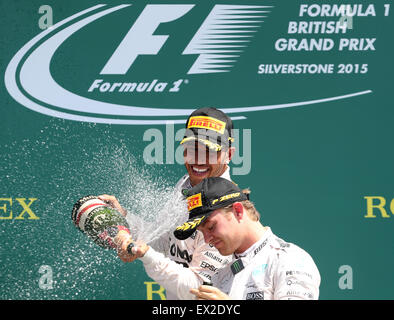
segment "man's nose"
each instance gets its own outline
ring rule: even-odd
[[[203,231],[203,234],[205,243],[210,243],[210,242],[212,239],[212,235],[207,231]]]

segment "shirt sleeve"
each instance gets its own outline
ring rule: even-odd
[[[195,246],[192,259],[188,268],[166,257],[152,248],[150,248],[141,260],[149,277],[155,280],[167,290],[176,294],[179,299],[195,299],[194,295],[190,294],[189,290],[192,288],[197,288],[205,282],[211,283],[212,277],[216,272],[230,261],[232,256],[228,257],[223,256],[213,247],[205,243],[202,234],[197,231],[194,241]]]
[[[274,300],[317,300],[319,296],[320,276],[319,272],[313,260],[309,254],[302,249],[297,247],[297,250],[290,253],[282,253],[278,254],[278,262],[276,271],[274,277]]]
[[[195,273],[192,268],[187,268],[167,258],[161,253],[156,251],[150,247],[143,257],[139,259],[142,261],[148,276],[155,280],[167,290],[177,294],[179,299],[190,300],[195,299],[195,296],[188,291],[192,288],[198,288],[203,282],[202,278]]]

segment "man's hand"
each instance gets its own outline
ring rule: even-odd
[[[148,251],[149,247],[148,245],[141,241],[134,242],[134,246],[131,251],[133,251],[131,255],[127,250],[128,245],[132,242],[131,238],[128,234],[126,235],[119,234],[115,239],[115,243],[117,244],[117,250],[119,258],[124,262],[131,262],[139,258],[144,256],[147,251]]]
[[[118,201],[115,196],[105,194],[98,196],[98,200],[99,199],[110,205],[110,206],[118,211],[119,211],[125,218],[127,214],[127,210],[122,207]]]
[[[218,289],[218,288],[206,285],[202,285],[197,289],[190,289],[190,293],[194,294],[197,298],[199,300],[228,300],[231,298],[230,297]]]

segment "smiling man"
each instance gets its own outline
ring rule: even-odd
[[[234,140],[232,136],[233,125],[231,119],[220,110],[213,108],[201,108],[193,112],[189,117],[186,123],[186,128],[185,135],[181,143],[185,146],[184,153],[185,166],[187,170],[189,179],[192,186],[196,185],[201,182],[204,178],[221,176],[225,174],[229,179],[228,165],[236,149],[230,145]]]
[[[139,257],[143,263],[147,274],[167,290],[167,299],[193,299],[194,297],[189,290],[200,285],[205,282],[210,282],[215,271],[228,263],[232,257],[223,256],[212,246],[206,243],[201,232],[195,230],[188,239],[181,240],[174,237],[173,231],[177,225],[187,220],[187,211],[181,213],[178,220],[174,222],[173,229],[167,231],[159,239],[147,244],[139,242],[133,250],[133,254],[128,253],[126,249],[131,240],[127,238],[119,240],[119,257],[126,262],[132,262]],[[181,178],[175,186],[174,197],[175,202],[184,201],[183,191],[191,188],[209,177],[221,177],[230,181],[229,164],[235,149],[232,145],[233,140],[232,135],[233,126],[232,121],[226,114],[215,108],[208,107],[195,110],[187,119],[185,134],[181,143],[184,147],[184,160],[187,174]],[[126,211],[113,196],[103,195],[99,197],[126,215]],[[162,205],[164,210],[171,210],[176,206],[170,203]]]
[[[318,299],[319,294],[320,274],[313,260],[307,252],[295,245],[284,241],[273,234],[270,228],[260,223],[260,216],[253,203],[249,201],[249,195],[241,190],[232,182],[219,177],[211,177],[204,180],[187,192],[187,197],[189,213],[189,220],[175,230],[174,234],[179,239],[188,239],[196,229],[202,232],[206,243],[214,247],[224,256],[234,254],[234,262],[218,270],[212,278],[212,286],[203,285],[190,290],[198,299],[209,300],[234,299],[252,300]]]

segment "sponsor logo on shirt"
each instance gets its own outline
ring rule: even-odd
[[[202,261],[200,265],[200,267],[207,269],[211,271],[216,272],[217,270],[217,269],[214,265],[210,264],[205,261]]]
[[[189,264],[192,260],[192,254],[191,254],[186,250],[181,250],[178,245],[172,244],[170,248],[170,252],[171,256],[180,258],[187,261]]]
[[[264,300],[264,292],[260,291],[255,291],[257,292],[253,292],[247,293],[246,298],[246,300]]]
[[[310,278],[313,278],[312,275],[306,272],[295,270],[289,270],[291,271],[286,271],[286,276],[293,275],[304,275]]]
[[[254,255],[256,255],[267,243],[268,239],[267,239],[257,247],[254,251]]]

